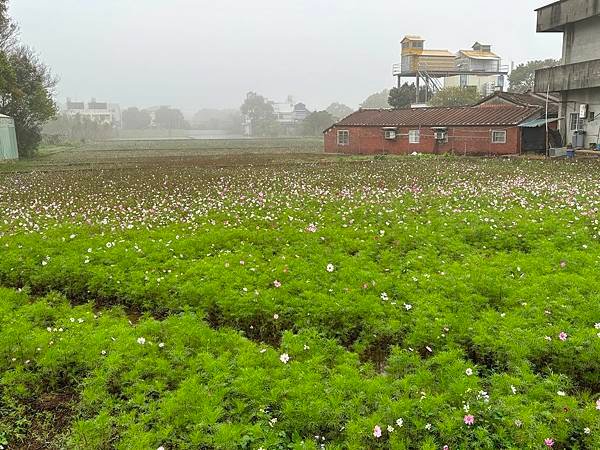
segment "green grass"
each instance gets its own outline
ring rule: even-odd
[[[598,163],[590,162],[501,161],[451,158],[386,158],[229,167],[173,166],[4,174],[0,180],[0,285],[0,437],[10,448],[44,442],[51,448],[221,448],[225,449],[362,448],[545,448],[544,439],[554,439],[554,448],[594,449],[600,447],[600,324],[600,277]],[[463,423],[467,415],[475,417],[473,426]]]

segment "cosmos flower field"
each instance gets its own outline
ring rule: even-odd
[[[518,161],[418,157],[374,160],[329,159],[283,164],[242,164],[225,167],[151,165],[101,170],[55,170],[0,173],[0,444],[5,448],[152,449],[600,449],[600,163],[593,161]]]

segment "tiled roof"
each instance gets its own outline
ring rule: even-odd
[[[517,125],[541,111],[540,107],[522,106],[501,106],[493,107],[415,108],[405,109],[362,109],[341,120],[334,126],[416,126],[506,126]]]
[[[541,107],[545,109],[546,105],[546,100],[544,97],[529,93],[519,93],[497,92],[481,100],[477,105],[489,106],[485,104],[497,98],[499,98],[516,105],[523,106],[534,106]],[[549,102],[549,112],[553,114],[558,114],[559,108],[558,100],[550,95]]]

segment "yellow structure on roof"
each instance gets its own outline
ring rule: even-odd
[[[401,65],[403,73],[432,72],[440,72],[451,71],[455,69],[455,60],[456,56],[448,50],[432,50],[424,48],[424,39],[418,36],[407,36],[401,41],[402,47],[402,60]]]

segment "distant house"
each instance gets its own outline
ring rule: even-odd
[[[0,160],[11,160],[18,159],[18,152],[17,139],[16,137],[14,120],[8,116],[0,114]]]
[[[275,116],[275,120],[283,126],[294,126],[298,123],[306,119],[310,112],[304,103],[294,103],[292,99],[288,97],[288,101],[280,103],[273,103],[273,108]]]
[[[87,103],[79,101],[72,101],[71,99],[67,99],[64,111],[68,116],[73,117],[77,116],[86,117],[93,121],[98,123],[109,124],[118,127],[121,125],[121,111],[119,105],[106,102],[99,102],[94,99]]]
[[[508,69],[502,66],[502,62],[501,57],[491,51],[491,46],[477,42],[473,45],[471,50],[460,50],[457,55],[456,60],[456,66],[458,71],[464,73],[454,76],[445,79],[445,87],[475,87],[480,94],[485,96],[490,95],[496,90],[503,90],[504,86],[504,72]]]
[[[494,106],[486,105],[447,108],[367,109],[359,110],[335,124],[324,132],[325,151],[329,153],[369,154],[451,153],[465,155],[507,155],[518,154],[527,150],[545,150],[545,118],[541,106],[507,104]],[[542,130],[544,139],[532,138],[532,133],[536,135]],[[550,125],[555,128],[556,123]]]
[[[311,112],[306,107],[305,103],[295,103],[291,96],[284,102],[271,102],[273,109],[273,117],[276,122],[280,124],[286,133],[292,134],[296,127],[306,119]],[[250,116],[246,115],[242,117],[242,124],[245,136],[252,136],[254,132],[252,120]]]

